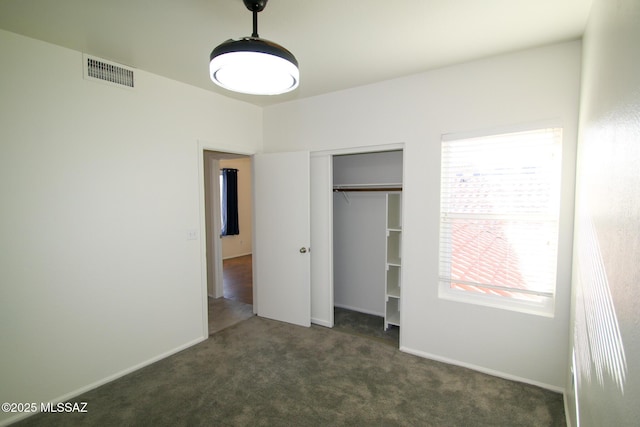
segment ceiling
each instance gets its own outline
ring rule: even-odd
[[[219,88],[210,81],[208,74],[209,55],[212,49],[226,39],[251,35],[253,17],[240,0],[0,0],[0,28],[59,45],[170,78],[261,106],[308,97],[394,78],[483,57],[582,37],[592,0],[271,0],[258,19],[259,36],[280,44],[294,53],[300,63],[301,83],[295,92],[276,96],[255,96],[234,94]]]

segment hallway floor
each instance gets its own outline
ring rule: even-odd
[[[223,260],[223,276],[224,298],[216,298],[208,297],[208,312],[209,334],[210,335],[253,316],[252,259],[252,255],[244,256]]]
[[[253,305],[252,266],[252,254],[223,260],[223,276],[224,298],[234,300],[246,304]]]

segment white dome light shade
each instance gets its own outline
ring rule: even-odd
[[[214,49],[210,56],[210,76],[213,82],[226,89],[241,93],[259,95],[273,95],[285,93],[293,90],[299,86],[299,72],[296,59],[289,51],[277,44],[264,39],[252,37],[247,37],[237,40],[228,40]]]

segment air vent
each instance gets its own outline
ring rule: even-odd
[[[119,64],[95,57],[87,55],[83,55],[84,67],[84,75],[85,79],[103,82],[121,87],[134,88],[134,70]]]

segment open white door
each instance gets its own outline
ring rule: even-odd
[[[289,152],[285,153],[260,154],[254,156],[254,184],[255,204],[254,208],[255,220],[254,275],[257,294],[257,312],[259,316],[304,326],[310,326],[310,256],[309,252],[310,232],[310,169],[309,152]]]

